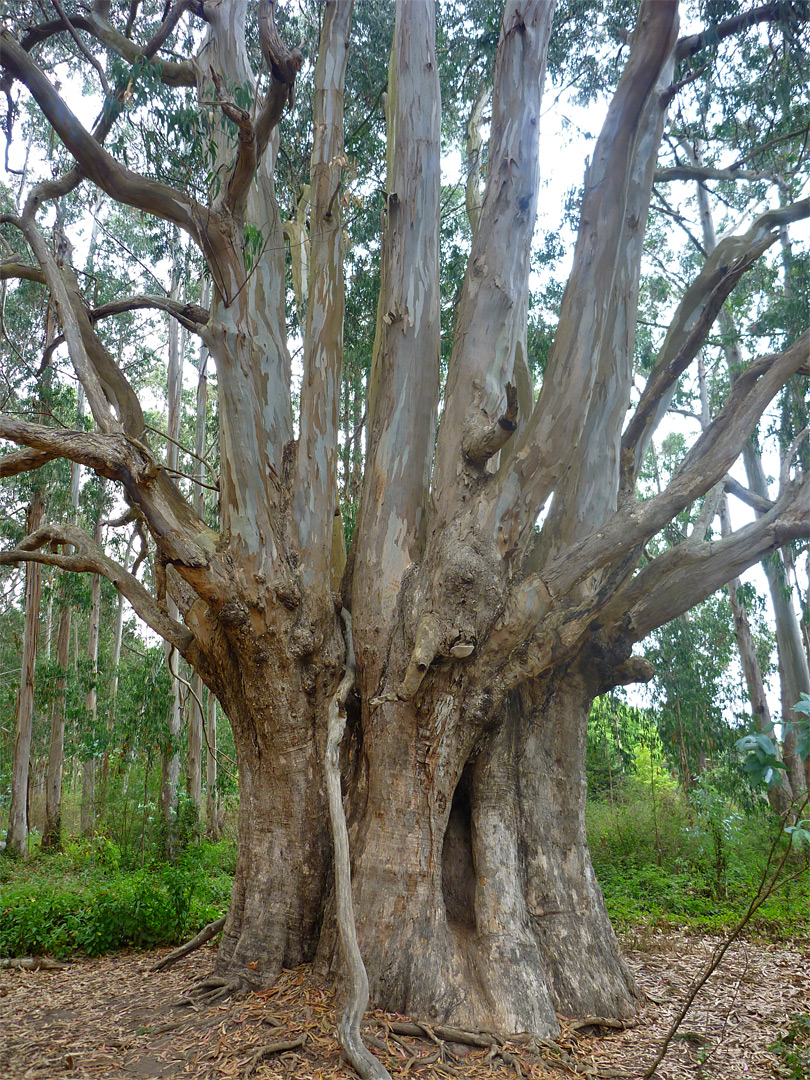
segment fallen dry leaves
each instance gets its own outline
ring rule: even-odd
[[[107,1080],[156,1077],[225,1078],[263,1080],[350,1080],[355,1074],[342,1062],[336,1037],[336,994],[306,967],[284,972],[274,986],[257,994],[229,999],[207,1009],[176,1005],[196,980],[207,974],[214,956],[210,945],[163,972],[148,974],[158,954],[137,953],[76,962],[64,970],[0,970],[0,1077],[31,1080],[70,1076]],[[628,959],[649,999],[631,1026],[624,1030],[563,1024],[556,1046],[519,1039],[487,1047],[471,1047],[437,1038],[431,1028],[422,1027],[422,1037],[404,1033],[403,1018],[377,1011],[368,1015],[368,1040],[396,1078],[498,1080],[519,1075],[537,1080],[578,1076],[636,1078],[642,1076],[690,983],[712,949],[716,940],[671,933],[655,933],[624,940]],[[805,950],[738,942],[700,993],[656,1075],[663,1080],[701,1077],[707,1080],[754,1080],[777,1076],[774,1057],[767,1050],[792,1013],[810,1013],[810,981]]]

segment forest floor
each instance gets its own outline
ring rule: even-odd
[[[164,953],[134,953],[77,961],[60,970],[0,970],[0,1078],[44,1080],[65,1076],[110,1080],[141,1078],[253,1078],[257,1080],[349,1080],[355,1074],[341,1061],[336,1036],[335,992],[318,981],[307,966],[284,973],[269,991],[228,999],[201,1009],[182,1003],[194,982],[208,974],[215,954],[211,945],[152,975],[148,968]],[[556,1044],[505,1043],[498,1052],[440,1040],[425,1026],[423,1038],[394,1031],[404,1018],[377,1011],[369,1014],[366,1031],[395,1078],[495,1080],[518,1076],[547,1080],[574,1076],[639,1078],[654,1058],[675,1011],[719,939],[646,931],[624,937],[625,952],[646,998],[642,1011],[623,1029],[574,1025],[561,1018],[562,1032]],[[777,1072],[777,1058],[768,1050],[793,1014],[810,1014],[809,948],[765,945],[741,941],[732,946],[718,971],[700,992],[655,1076],[664,1080],[699,1077],[709,1080],[737,1080],[804,1074]]]

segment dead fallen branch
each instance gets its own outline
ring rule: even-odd
[[[60,970],[68,967],[70,964],[46,958],[0,958],[0,968],[6,968],[26,970]]]
[[[170,966],[177,961],[208,942],[220,932],[224,926],[227,917],[223,916],[203,928],[194,938],[175,949],[149,968],[150,974]]]
[[[614,1019],[595,1016],[589,1016],[576,1020],[567,1020],[566,1023],[567,1028],[573,1031],[578,1031],[590,1027],[603,1027],[618,1030],[625,1030],[632,1027],[637,1026],[637,1021],[633,1020]]]

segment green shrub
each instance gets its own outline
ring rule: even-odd
[[[769,1048],[778,1058],[778,1075],[788,1080],[805,1080],[810,1074],[810,1014],[795,1014],[789,1017],[788,1031],[780,1036]]]
[[[701,933],[724,932],[735,925],[758,889],[778,824],[768,809],[750,808],[744,814],[736,803],[704,781],[688,797],[676,789],[658,788],[653,805],[650,789],[631,777],[613,790],[613,799],[590,799],[587,814],[591,858],[614,926],[624,931],[647,927],[679,928]],[[784,884],[761,906],[749,924],[749,931],[774,941],[810,937],[810,874],[789,882],[786,877],[802,868],[801,859],[792,859],[786,868]],[[779,842],[783,850],[787,838]]]
[[[117,848],[108,841],[98,838],[69,845],[65,853],[14,864],[15,873],[0,888],[0,956],[54,955],[62,958],[77,950],[92,956],[128,947],[145,948],[178,943],[223,913],[230,899],[231,876],[221,869],[221,858],[229,853],[227,846],[203,844],[189,851],[175,864],[159,864],[128,872],[117,869]]]

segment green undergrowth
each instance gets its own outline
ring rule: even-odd
[[[233,853],[230,845],[204,843],[188,848],[174,862],[159,862],[132,869],[122,868],[118,848],[108,840],[100,837],[68,844],[64,853],[37,853],[27,860],[0,859],[0,958],[45,955],[61,958],[77,953],[95,956],[127,948],[149,948],[180,943],[226,911],[232,883]]]
[[[672,785],[661,786],[652,800],[649,788],[632,779],[610,797],[591,798],[588,808],[588,836],[593,863],[614,927],[618,930],[670,929],[698,933],[725,933],[735,927],[756,893],[769,859],[777,861],[787,843],[786,838],[777,839],[778,822],[767,806],[743,812],[731,801],[706,786],[685,795]],[[806,854],[800,852],[788,858],[781,875],[782,883],[752,916],[744,934],[772,941],[810,941],[810,870]]]

